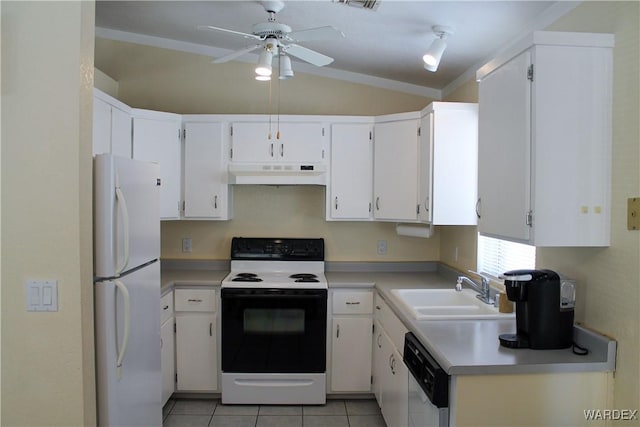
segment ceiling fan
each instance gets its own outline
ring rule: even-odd
[[[332,26],[326,26],[293,31],[290,26],[277,22],[274,16],[285,6],[283,1],[260,1],[269,16],[266,22],[254,24],[250,33],[246,33],[208,25],[198,26],[198,29],[217,31],[236,35],[256,42],[252,45],[215,59],[212,63],[224,63],[261,48],[271,56],[281,56],[290,55],[317,66],[324,66],[333,62],[333,58],[296,44],[298,42],[323,39],[335,39],[344,38],[344,33]]]

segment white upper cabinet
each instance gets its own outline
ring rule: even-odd
[[[330,179],[327,201],[327,220],[367,220],[371,218],[372,208],[373,166],[373,145],[372,136],[373,126],[371,121],[370,123],[332,123],[331,130]]]
[[[419,166],[418,187],[418,202],[417,215],[419,221],[439,225],[475,225],[477,220],[475,208],[477,199],[477,159],[478,105],[470,103],[435,102],[423,109],[420,124]]]
[[[221,122],[194,122],[186,115],[184,126],[184,210],[183,214],[184,218],[216,219],[225,220],[231,218],[231,208],[227,180],[228,143],[225,141],[227,125]]]
[[[232,127],[232,141],[231,162],[267,163],[272,162],[309,163],[322,163],[325,159],[325,141],[323,124],[316,122],[279,122],[275,120],[265,121],[255,122],[233,122]]]
[[[160,204],[160,213],[161,219],[180,219],[181,199],[180,195],[181,185],[181,116],[176,114],[134,109],[133,114],[133,159],[157,162],[160,166],[161,185]]]
[[[610,238],[610,188],[612,83],[612,59],[613,35],[581,33],[535,32],[511,50],[478,70],[479,95],[478,225],[481,234],[539,246],[608,246]]]
[[[374,200],[373,212],[375,220],[392,221],[417,221],[418,163],[418,137],[419,113],[404,113],[377,117],[374,132]]]
[[[94,89],[93,116],[93,155],[99,154],[108,153],[123,157],[131,158],[132,154],[132,126],[131,109],[126,105],[113,98],[97,89]]]

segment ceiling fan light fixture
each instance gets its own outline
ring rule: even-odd
[[[291,63],[290,57],[283,54],[279,55],[279,79],[283,80],[293,78],[294,74]]]
[[[438,38],[434,40],[427,51],[423,56],[424,68],[429,71],[434,72],[436,71],[438,67],[443,54],[447,46],[445,39],[448,35],[452,34],[453,30],[449,27],[441,26],[433,26],[432,29]]]
[[[255,69],[256,76],[263,76],[270,77],[272,73],[272,64],[271,66],[273,56],[272,52],[266,49],[260,53],[257,66]]]

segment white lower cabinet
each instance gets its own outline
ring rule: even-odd
[[[173,302],[173,291],[170,291],[161,298],[161,361],[162,383],[162,403],[164,406],[175,390],[175,322]]]
[[[380,407],[387,426],[408,427],[408,405],[409,399],[408,388],[409,372],[403,361],[402,353],[403,347],[398,343],[404,341],[404,334],[408,331],[397,317],[390,310],[384,301],[376,294],[374,315],[375,319],[373,346],[373,391]]]
[[[218,390],[218,367],[216,301],[215,296],[217,292],[213,289],[175,289],[176,328],[176,369],[177,377],[176,390],[192,392],[213,392]]]
[[[331,392],[369,392],[371,388],[372,311],[373,299],[373,291],[333,291],[332,296],[332,310],[333,314],[332,323],[331,352],[331,382],[329,388]]]

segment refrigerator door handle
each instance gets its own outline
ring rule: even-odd
[[[114,283],[118,290],[122,293],[124,305],[123,326],[123,334],[122,341],[118,349],[116,368],[116,375],[118,379],[122,379],[122,363],[126,350],[129,338],[130,328],[130,298],[128,290],[124,283],[118,279],[114,279]]]
[[[129,261],[129,219],[127,206],[125,198],[119,186],[116,186],[115,193],[116,191],[116,201],[120,212],[122,216],[123,244],[123,254],[122,263],[116,267],[116,275],[122,273],[126,268]]]

